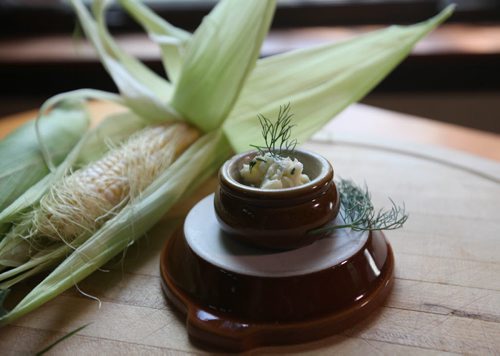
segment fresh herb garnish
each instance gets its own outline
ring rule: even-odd
[[[341,205],[339,213],[345,223],[341,225],[334,225],[312,230],[308,233],[316,234],[337,229],[345,228],[349,228],[356,231],[392,230],[401,228],[408,218],[408,214],[406,213],[404,204],[401,206],[397,205],[393,200],[389,198],[392,205],[389,210],[381,209],[376,211],[371,200],[371,196],[366,185],[364,189],[358,186],[353,182],[349,180],[341,179],[337,184],[341,201]]]
[[[258,150],[260,155],[269,154],[273,156],[281,156],[284,151],[293,151],[297,144],[297,139],[291,139],[291,131],[294,126],[291,122],[293,115],[290,111],[292,110],[289,102],[288,104],[280,106],[278,117],[274,123],[263,115],[259,114],[257,115],[261,125],[262,135],[265,142],[265,146],[251,145],[250,146]]]

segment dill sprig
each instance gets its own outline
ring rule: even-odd
[[[349,180],[341,179],[337,184],[341,201],[339,213],[345,224],[328,226],[310,231],[311,234],[316,234],[337,229],[345,228],[349,228],[355,231],[395,230],[402,227],[408,218],[408,214],[406,213],[404,204],[401,206],[397,205],[393,200],[389,198],[392,206],[389,210],[384,209],[376,210],[371,201],[371,196],[366,185],[364,189]]]
[[[274,123],[263,115],[259,114],[257,115],[261,125],[262,136],[265,142],[265,146],[251,145],[250,146],[258,150],[260,155],[263,155],[267,153],[273,156],[281,156],[284,150],[289,152],[294,150],[297,144],[297,139],[291,139],[291,133],[292,129],[295,125],[292,124],[293,113],[291,113],[291,106],[289,102],[288,104],[280,106],[278,117]]]

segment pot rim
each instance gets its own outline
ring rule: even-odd
[[[247,196],[259,198],[269,198],[273,199],[297,197],[306,194],[310,194],[324,188],[326,183],[332,181],[334,173],[332,166],[328,160],[322,156],[312,151],[303,149],[296,149],[289,152],[288,156],[295,157],[293,154],[298,152],[302,155],[308,156],[312,159],[316,160],[321,166],[321,172],[309,182],[299,186],[287,188],[275,189],[263,189],[246,185],[238,181],[231,173],[232,171],[239,171],[239,168],[234,170],[233,167],[258,154],[258,150],[249,151],[236,155],[224,163],[219,172],[219,181],[221,185],[231,190]]]

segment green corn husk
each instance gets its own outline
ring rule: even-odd
[[[56,184],[59,180],[69,169],[83,166],[99,158],[106,152],[110,145],[117,145],[138,130],[145,126],[145,122],[132,113],[124,113],[110,116],[94,129],[85,134],[80,141],[73,149],[62,164],[53,172],[23,194],[0,214],[0,224],[9,224],[16,221],[31,207],[36,205],[52,184]],[[64,246],[53,246],[41,252],[31,261],[23,265],[0,274],[0,289],[5,289],[33,274],[42,271],[67,255],[72,250],[65,244]],[[8,253],[12,251],[16,252],[16,247],[23,243],[23,239],[15,238],[13,234],[0,241],[0,268],[8,266],[17,267],[14,256]],[[11,277],[16,277],[5,282],[1,282]]]
[[[0,213],[12,203],[29,188],[38,182],[50,172],[42,156],[36,139],[35,122],[31,120],[0,141],[0,158],[2,156],[0,172]],[[72,101],[63,103],[43,118],[40,126],[42,135],[47,143],[47,148],[51,155],[56,166],[63,161],[69,152],[87,130],[90,121],[89,116],[82,103]]]
[[[98,16],[99,24],[94,20],[80,0],[70,0],[78,16],[83,29],[87,37],[93,44],[104,66],[113,79],[125,101],[130,108],[144,119],[153,122],[159,122],[169,119],[176,119],[180,121],[181,117],[167,103],[172,93],[172,87],[169,82],[160,77],[140,62],[120,49],[105,29],[104,17],[100,16],[106,5],[104,1],[94,1],[94,9]]]
[[[139,199],[122,210],[117,216],[107,223],[95,234],[69,256],[46,278],[36,287],[11,311],[0,318],[0,324],[8,323],[34,309],[70,287],[90,274],[132,243],[137,238],[147,232],[184,193],[202,182],[201,178],[197,183],[185,177],[207,177],[207,172],[213,173],[230,153],[229,146],[223,144],[223,137],[220,132],[213,132],[203,137],[194,144],[147,189]],[[132,235],[130,230],[131,220],[134,227]]]
[[[147,7],[138,1],[134,0],[117,0],[130,15],[138,21],[148,33],[151,39],[157,43],[160,47],[162,55],[162,61],[166,72],[171,82],[175,84],[177,82],[180,72],[186,47],[191,35],[187,32],[171,25],[153,12]]]
[[[277,106],[290,101],[294,115],[294,123],[298,124],[293,134],[299,142],[303,142],[318,130],[329,120],[352,103],[361,99],[401,62],[406,57],[417,42],[451,15],[454,6],[449,6],[438,15],[424,22],[411,26],[393,26],[364,35],[345,42],[319,46],[304,50],[299,50],[260,60],[249,78],[239,99],[224,126],[224,130],[235,151],[240,152],[248,150],[248,141],[261,146],[264,142],[259,129],[259,122],[254,119],[256,111],[267,117],[274,117]]]
[[[180,76],[173,99],[172,104],[182,115],[204,131],[209,131],[219,127],[233,106],[245,82],[246,78],[253,68],[260,52],[260,48],[271,22],[275,6],[275,1],[220,1],[211,13],[209,17],[205,18],[190,40]]]
[[[97,158],[97,152],[102,154],[106,147],[95,138],[92,132],[96,132],[97,129],[84,135],[59,166],[50,174],[46,176],[37,183],[27,190],[8,206],[0,212],[0,238],[4,232],[1,228],[15,220],[24,211],[36,203],[48,189],[50,185],[62,177],[70,169],[77,164],[77,160],[79,156]],[[122,100],[114,94],[96,90],[82,89],[57,95],[49,100],[41,107],[40,112],[43,113],[49,108],[61,102],[71,100],[73,101],[88,98],[98,98],[123,104]],[[98,129],[102,127],[103,135],[109,135],[110,139],[122,131],[121,137],[124,138],[139,129],[138,122],[143,126],[147,124],[142,119],[135,119],[135,126],[130,127],[130,123],[126,121],[121,122],[117,129],[115,124],[109,125],[108,122],[112,122],[112,119],[103,122]],[[40,159],[44,166],[54,166],[55,162],[49,146],[36,144],[40,155],[46,158],[49,162],[44,162]],[[80,113],[86,115],[87,126],[88,124],[88,114],[82,105]],[[34,135],[25,139],[33,144],[36,140]],[[82,152],[83,147],[87,147],[88,153]],[[42,133],[41,138],[47,137]]]
[[[92,273],[140,237],[164,215],[172,205],[214,173],[231,152],[247,150],[250,144],[260,144],[260,126],[255,117],[258,112],[270,116],[282,104],[291,102],[298,128],[298,138],[304,140],[341,110],[365,94],[408,54],[414,44],[451,14],[452,8],[445,9],[441,14],[426,22],[409,27],[393,27],[339,44],[316,47],[257,61],[253,70],[260,45],[269,25],[274,9],[274,2],[235,0],[222,0],[192,36],[161,20],[140,4],[125,0],[120,1],[150,34],[175,38],[174,65],[168,64],[169,51],[161,51],[166,69],[173,78],[174,86],[165,80],[165,93],[160,92],[151,74],[141,75],[150,71],[125,54],[114,42],[107,32],[104,21],[105,2],[95,1],[93,10],[96,22],[78,0],[71,0],[87,35],[97,49],[106,68],[117,84],[126,104],[138,117],[129,112],[120,116],[120,126],[113,129],[111,123],[98,134],[89,133],[72,152],[61,166],[74,167],[97,158],[105,148],[106,138],[115,135],[122,138],[144,125],[163,120],[184,119],[207,132],[185,152],[147,188],[139,198],[131,202],[87,240],[76,242],[80,246],[74,251],[58,251],[59,255],[34,262],[22,273],[31,274],[49,267],[71,253],[12,310],[0,317],[0,325],[11,322],[41,305]],[[41,190],[52,184],[62,172],[59,168],[45,183]],[[122,123],[132,122],[128,130],[122,129]],[[8,278],[2,287],[13,285]],[[30,193],[36,197],[38,191]]]

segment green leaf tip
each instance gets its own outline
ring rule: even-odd
[[[453,13],[456,7],[456,4],[452,3],[447,6],[438,14],[432,18],[431,19],[431,20],[435,20],[439,22],[442,22],[449,18]]]

